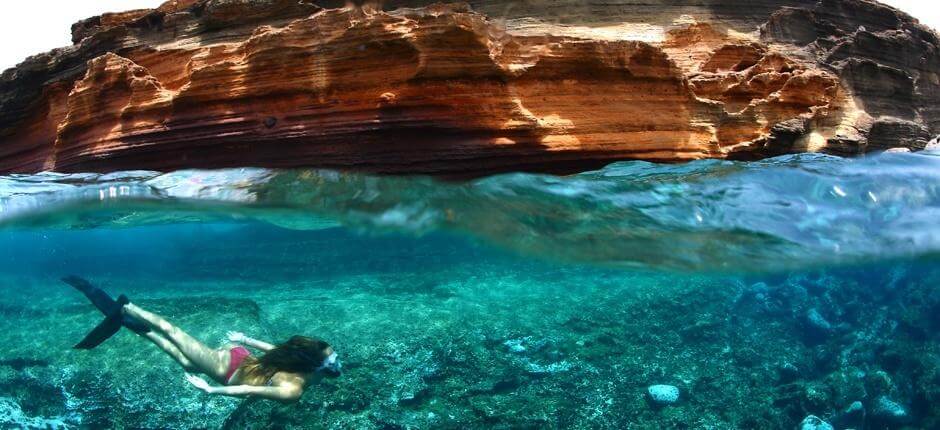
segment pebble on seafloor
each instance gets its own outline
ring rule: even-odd
[[[814,415],[809,415],[802,421],[798,429],[799,430],[834,430],[833,426]]]
[[[648,387],[647,392],[650,401],[654,404],[660,406],[672,405],[678,403],[680,395],[680,391],[677,387],[670,385],[653,385]]]

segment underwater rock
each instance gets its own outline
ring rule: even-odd
[[[524,353],[528,349],[523,345],[524,339],[511,339],[504,342],[504,344],[510,352],[519,354]]]
[[[833,421],[836,427],[848,429],[861,429],[865,427],[866,413],[863,403],[860,401],[855,401],[842,413],[836,417]]]
[[[823,384],[817,383],[810,383],[805,386],[802,401],[805,406],[811,410],[820,410],[825,408],[830,404],[832,399],[828,387]]]
[[[647,394],[650,401],[657,406],[663,406],[672,405],[678,403],[680,395],[680,391],[677,387],[670,385],[652,385],[647,388]]]
[[[803,317],[803,321],[804,335],[809,343],[817,343],[822,341],[833,333],[833,325],[815,308],[811,308]]]
[[[857,368],[851,367],[841,369],[829,375],[825,381],[828,386],[832,387],[833,395],[836,404],[841,405],[849,404],[858,399],[863,399],[868,398],[868,392],[865,385],[866,373]]]
[[[430,388],[424,387],[415,392],[405,393],[398,401],[398,405],[407,408],[416,408],[431,398],[432,394]]]
[[[0,359],[0,366],[8,366],[15,370],[22,370],[31,367],[46,367],[50,365],[49,361],[44,360],[40,360],[27,358],[13,358],[11,359]]]
[[[832,330],[832,325],[822,315],[815,307],[807,312],[806,319],[807,322],[811,328],[820,331],[824,332],[828,332]]]
[[[871,417],[875,420],[887,424],[903,424],[907,422],[910,417],[905,407],[885,396],[882,396],[876,399],[871,409]]]
[[[707,0],[590,2],[582,0],[551,2],[480,1],[452,4],[413,0],[346,8],[340,1],[295,1],[171,0],[155,9],[106,14],[76,23],[72,29],[74,45],[32,57],[0,76],[0,172],[154,170],[240,166],[337,168],[386,173],[477,175],[511,170],[584,171],[617,160],[636,159],[673,162],[705,158],[752,159],[804,151],[853,155],[893,147],[922,149],[931,135],[940,134],[939,40],[936,33],[904,13],[876,2],[853,0],[803,2]]]
[[[778,370],[778,382],[782,384],[787,384],[798,380],[801,376],[800,372],[798,367],[791,363],[787,362],[780,366]]]
[[[0,397],[0,427],[7,428],[36,429],[65,429],[69,428],[64,421],[58,418],[49,418],[28,416],[22,409],[20,405],[12,399],[8,398]]]
[[[799,424],[798,430],[834,430],[833,426],[819,418],[813,415],[809,415]]]
[[[866,388],[871,394],[873,398],[876,397],[891,395],[895,389],[895,385],[892,378],[887,372],[880,370],[868,374],[865,382]]]

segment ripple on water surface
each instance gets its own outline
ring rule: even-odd
[[[425,177],[383,177],[318,170],[233,169],[212,171],[124,172],[109,174],[61,174],[15,175],[0,178],[0,226],[10,229],[38,228],[80,229],[219,220],[259,220],[290,229],[313,230],[342,225],[359,231],[420,235],[437,231],[456,232],[525,254],[607,265],[685,270],[774,269],[932,255],[940,248],[940,228],[935,221],[940,215],[940,157],[934,152],[914,154],[887,154],[852,160],[816,154],[793,155],[751,163],[707,160],[678,165],[627,162],[613,164],[601,170],[565,177],[521,173],[496,176],[462,183],[445,182]]]

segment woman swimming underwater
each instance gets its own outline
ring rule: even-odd
[[[228,332],[228,340],[261,350],[263,354],[255,358],[244,346],[231,346],[219,349],[210,348],[159,316],[132,304],[122,294],[117,301],[82,278],[71,276],[62,280],[82,292],[107,317],[74,347],[78,349],[92,349],[116,333],[123,326],[150,340],[180,364],[187,372],[186,379],[196,387],[208,393],[239,397],[257,397],[287,402],[298,400],[315,374],[339,376],[342,367],[333,348],[326,341],[295,335],[282,344],[274,345],[250,338],[239,332]],[[193,373],[200,373],[208,376],[223,386],[214,386]]]

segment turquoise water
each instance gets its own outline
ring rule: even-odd
[[[940,245],[940,155],[927,152],[846,159],[820,155],[798,155],[751,163],[705,161],[676,166],[628,162],[572,177],[514,174],[463,182],[371,176],[321,171],[230,170],[0,177],[0,342],[0,427],[119,428],[682,428],[708,429],[795,428],[810,414],[841,428],[938,428],[940,424],[940,296],[937,257]],[[347,370],[341,378],[314,382],[298,403],[286,405],[209,396],[190,387],[172,360],[131,332],[122,332],[91,352],[70,349],[101,317],[82,297],[58,279],[76,273],[115,295],[125,293],[139,306],[158,312],[212,346],[221,346],[228,329],[276,342],[298,333],[322,337],[335,345]],[[674,404],[657,404],[647,390],[658,383],[677,387],[680,396]]]

